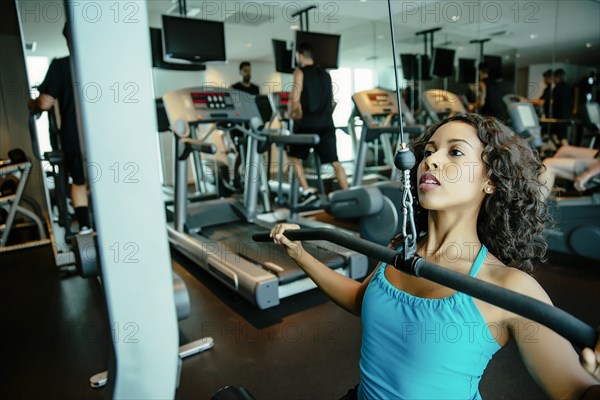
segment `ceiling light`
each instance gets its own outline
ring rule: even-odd
[[[535,33],[533,34],[531,34],[529,35],[530,39],[534,39],[538,38],[539,35]]]
[[[290,29],[293,30],[299,30],[299,28],[300,28],[298,24],[294,24],[290,26]]]
[[[591,48],[592,47],[592,43],[588,42],[585,44],[587,48]]]

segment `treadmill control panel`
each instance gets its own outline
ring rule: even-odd
[[[390,99],[390,94],[388,93],[383,92],[379,92],[377,93],[369,93],[367,94],[372,106],[375,107],[393,107],[394,105]]]
[[[208,123],[221,123],[225,122],[236,123],[245,123],[257,118],[262,123],[261,115],[255,102],[249,101],[247,96],[241,96],[239,91],[232,89],[208,89],[204,87],[194,87],[192,88],[182,89],[166,93],[163,97],[164,106],[169,122],[170,127],[178,136],[183,137],[189,136],[190,132],[188,125],[194,125]]]
[[[290,92],[273,92],[271,96],[275,110],[279,111],[280,118],[285,119],[289,118],[289,112],[288,108],[290,99]]]
[[[220,92],[192,92],[190,94],[195,108],[199,110],[222,109],[235,109],[234,102],[230,93]]]
[[[355,93],[352,97],[356,109],[363,120],[376,116],[383,115],[385,116],[391,113],[397,114],[398,110],[395,93],[394,92],[381,89],[372,89]]]
[[[288,107],[290,94],[289,92],[275,92],[274,94],[273,92],[274,102],[277,108],[279,108]]]

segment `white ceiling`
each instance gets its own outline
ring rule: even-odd
[[[600,0],[449,1],[403,1],[393,0],[391,5],[394,18],[397,53],[424,53],[423,37],[414,35],[419,31],[438,27],[442,30],[435,33],[434,45],[457,50],[457,57],[476,57],[480,45],[468,43],[474,39],[492,39],[484,46],[485,54],[501,54],[507,57],[515,57],[518,65],[555,62],[568,63],[599,68],[600,62]],[[299,22],[290,16],[295,10],[314,4],[318,7],[309,14],[310,31],[342,34],[340,60],[341,65],[377,68],[388,68],[392,63],[387,0],[293,1],[213,1],[187,0],[187,10],[198,18],[225,21],[227,58],[232,62],[243,60],[273,62],[271,38],[293,41],[294,31],[289,28]],[[27,55],[62,56],[67,52],[61,32],[65,20],[61,1],[19,0],[19,7],[24,35],[26,42],[36,42],[36,51]],[[176,12],[177,0],[148,0],[149,25],[161,27],[161,15],[171,8]],[[122,12],[134,12],[133,7]],[[121,2],[123,6],[131,3]]]

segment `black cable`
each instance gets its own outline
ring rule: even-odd
[[[395,36],[391,6],[391,0],[388,0],[388,9],[390,26],[393,60],[393,64],[396,88],[395,88],[397,100],[398,108],[398,121],[400,132],[400,137],[401,143],[406,143],[404,135],[401,96],[399,91],[399,87],[398,70],[396,57]]]

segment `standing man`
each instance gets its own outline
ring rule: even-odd
[[[561,68],[554,71],[553,76],[554,87],[552,91],[552,118],[561,119],[569,119],[572,117],[573,95],[572,88],[564,81],[565,71]],[[565,124],[558,124],[556,131],[562,145],[568,145],[568,126]]]
[[[260,90],[258,86],[250,82],[251,78],[251,64],[247,61],[242,61],[239,66],[239,72],[242,77],[242,81],[234,84],[232,86],[233,89],[239,90],[244,92],[255,96],[259,94]]]
[[[543,79],[545,86],[541,98],[539,99],[544,101],[543,105],[544,115],[546,118],[550,118],[551,95],[552,95],[552,70],[550,69],[543,73]]]
[[[235,153],[235,159],[233,169],[233,179],[229,183],[225,182],[225,186],[232,191],[240,191],[242,187],[239,168],[240,169],[242,158],[240,154],[240,143],[243,137],[243,132],[235,129],[230,131],[230,137],[236,149],[231,149],[231,153]],[[251,78],[251,65],[249,61],[242,61],[239,65],[239,73],[242,77],[242,81],[235,83],[230,87],[253,96],[251,98],[246,98],[243,100],[250,100],[254,101],[253,97],[260,94],[260,87],[250,82]]]
[[[470,85],[470,90],[467,96],[470,103],[475,103],[472,107],[474,112],[476,111],[482,115],[495,117],[503,121],[508,121],[508,116],[507,111],[503,101],[501,89],[497,82],[489,78],[489,65],[483,62],[478,65],[479,73],[479,88],[478,98],[475,100],[475,90],[474,85]]]
[[[344,190],[348,188],[347,178],[344,170],[338,160],[335,128],[332,117],[333,109],[333,98],[331,77],[325,70],[314,63],[312,47],[307,43],[302,43],[298,46],[296,55],[299,67],[293,73],[294,79],[289,104],[291,118],[295,120],[294,127],[294,133],[317,133],[320,137],[320,143],[314,147],[322,163],[331,163],[334,169],[338,180],[339,187]],[[318,199],[315,188],[310,188],[305,177],[302,161],[307,159],[310,152],[310,146],[297,146],[288,147],[288,156],[294,168],[294,172],[303,191],[298,205],[305,205]]]
[[[37,113],[50,110],[58,100],[61,120],[61,128],[60,141],[65,160],[65,166],[69,175],[72,179],[71,192],[71,198],[79,226],[80,233],[89,233],[92,227],[90,223],[87,192],[82,155],[76,118],[74,92],[71,71],[71,58],[69,56],[62,58],[54,59],[50,65],[44,80],[38,88],[40,94],[38,98],[29,100],[28,107],[32,112]],[[71,42],[67,24],[65,24],[63,31],[69,50],[71,49]]]

